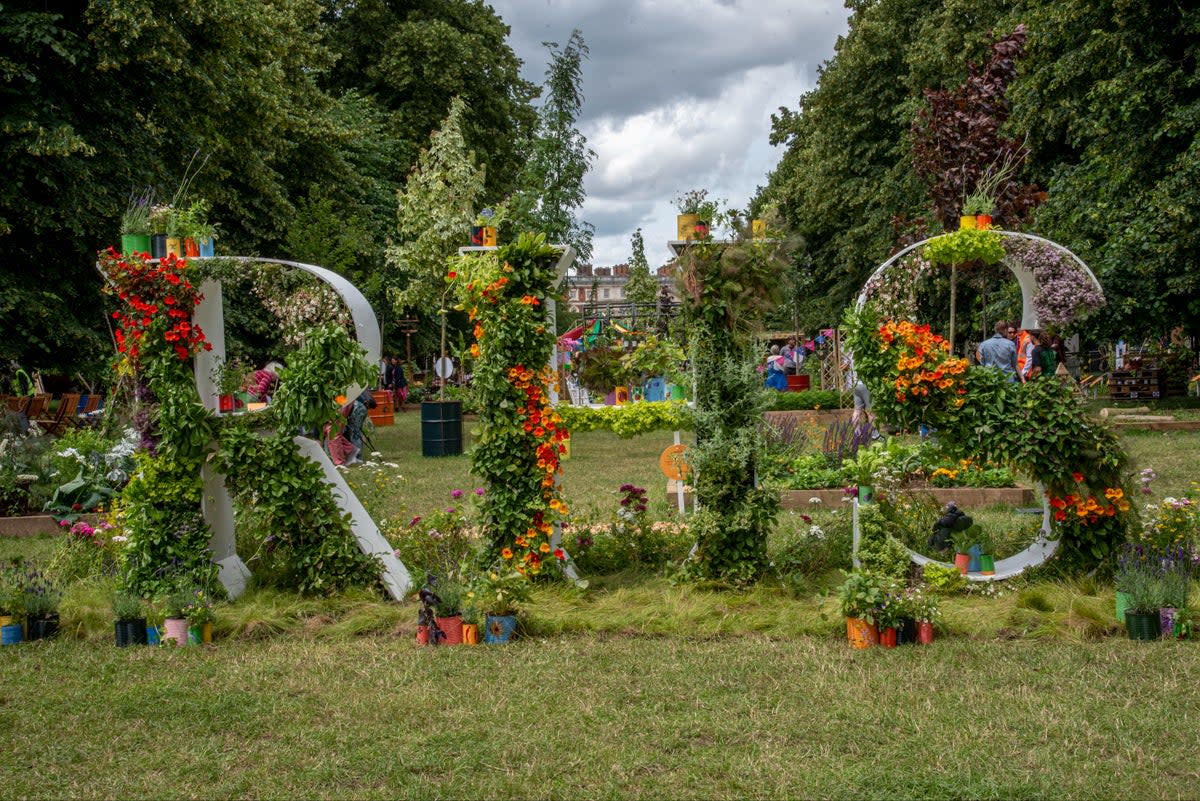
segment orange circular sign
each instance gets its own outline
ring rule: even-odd
[[[677,480],[685,480],[689,470],[684,458],[686,446],[682,444],[676,444],[667,447],[660,456],[659,463],[660,468],[667,478]]]

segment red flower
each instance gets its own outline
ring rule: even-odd
[[[1077,471],[1072,471],[1071,475],[1074,481],[1078,482],[1082,482],[1084,478],[1083,474]]]

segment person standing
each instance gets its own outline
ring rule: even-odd
[[[398,357],[393,357],[393,377],[391,389],[393,393],[395,406],[400,412],[405,412],[405,405],[408,395],[408,384],[405,372],[405,366]]]
[[[797,342],[795,337],[789,337],[785,346],[781,349],[780,354],[785,375],[797,375],[804,358],[804,349],[797,347]]]
[[[1004,321],[999,321],[995,324],[993,336],[981,343],[978,350],[981,366],[998,369],[1007,374],[1011,380],[1017,380],[1017,348],[1011,338],[1016,333],[1015,328]]]

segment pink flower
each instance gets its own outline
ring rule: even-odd
[[[459,489],[454,489],[451,493],[451,497],[455,499],[462,497],[463,491]]]

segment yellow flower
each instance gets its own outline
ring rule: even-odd
[[[551,549],[550,543],[544,542],[539,546],[539,550],[543,553],[549,553]]]

